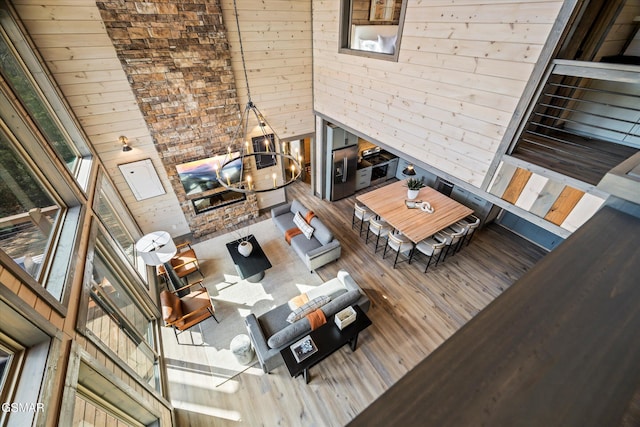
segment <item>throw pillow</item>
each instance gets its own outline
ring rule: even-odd
[[[374,40],[359,39],[359,45],[361,50],[370,51],[376,52],[379,51],[379,45],[378,41]]]
[[[378,35],[378,41],[379,49],[378,51],[382,53],[393,54],[395,51],[395,44],[397,39],[397,35],[391,36],[386,36]]]
[[[292,311],[289,315],[286,320],[290,323],[294,323],[298,320],[302,319],[308,314],[312,312],[321,307],[330,301],[330,297],[326,296],[321,296],[311,300],[302,306]]]
[[[295,215],[293,220],[295,225],[300,229],[307,239],[311,239],[311,237],[314,231],[314,228],[309,225],[300,214],[298,211]]]

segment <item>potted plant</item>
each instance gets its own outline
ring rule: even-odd
[[[410,200],[414,200],[418,195],[420,189],[426,186],[421,179],[416,178],[408,178],[405,182],[405,186],[408,188],[407,197]]]

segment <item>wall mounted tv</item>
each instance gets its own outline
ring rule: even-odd
[[[232,184],[240,183],[242,166],[242,159],[239,155],[239,151],[234,153],[220,155],[177,165],[176,167],[178,175],[187,195],[191,195],[209,191],[218,188],[223,188],[218,181],[217,177],[217,173],[226,181]],[[221,166],[230,159],[234,159],[225,166]]]

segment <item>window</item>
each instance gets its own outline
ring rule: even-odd
[[[97,193],[94,202],[94,210],[102,222],[105,228],[121,250],[123,254],[134,268],[148,284],[147,267],[135,251],[135,242],[142,235],[119,195],[102,170],[99,173]]]
[[[342,0],[340,38],[340,53],[345,53],[382,59],[397,60],[405,14],[406,0]]]
[[[65,296],[66,286],[71,277],[72,254],[77,240],[77,231],[81,225],[80,220],[81,204],[71,187],[67,185],[63,176],[48,160],[45,154],[24,126],[23,122],[12,108],[7,97],[0,91],[0,194],[0,250],[9,256],[16,265],[17,270],[21,269],[39,283],[58,301],[62,301]],[[18,137],[8,127],[15,129],[21,139],[33,149],[32,153],[38,161],[29,155],[18,142]],[[11,121],[10,125],[1,120],[8,116]]]
[[[141,293],[136,291],[136,278],[127,274],[127,269],[114,252],[107,235],[98,230],[96,242],[93,253],[92,266],[87,270],[88,290],[85,327],[87,332],[107,351],[113,353],[134,371],[140,379],[154,388],[159,389],[158,372],[158,356],[155,351],[154,320],[153,316],[141,301]]]
[[[2,203],[0,207],[0,248],[7,254],[23,269],[36,280],[40,278],[44,260],[61,213],[61,206],[29,167],[18,154],[10,142],[8,137],[4,132],[0,132],[0,199]]]
[[[23,349],[12,340],[0,332],[0,402],[9,402],[12,398],[12,380],[15,373],[19,371],[18,366],[21,360],[21,352]]]
[[[83,189],[87,188],[92,156],[83,134],[56,90],[26,39],[13,19],[10,9],[4,2],[0,1],[0,72],[49,145]]]

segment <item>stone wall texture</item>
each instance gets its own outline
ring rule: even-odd
[[[235,225],[243,220],[258,217],[257,197],[249,196],[246,201],[196,215],[190,199],[194,196],[187,196],[179,180],[175,165],[227,152],[241,116],[234,77],[231,67],[231,56],[219,0],[154,0],[145,2],[121,0],[97,2],[108,33],[116,49],[118,57],[127,76],[176,194],[195,238]],[[241,147],[230,146],[234,152]]]

